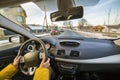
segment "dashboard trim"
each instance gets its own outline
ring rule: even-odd
[[[55,60],[63,62],[65,62],[77,64],[120,64],[120,54],[116,54],[118,55],[114,55],[100,58],[92,59],[87,59],[85,60],[81,59],[83,60],[79,59],[67,59],[56,57],[55,56]]]

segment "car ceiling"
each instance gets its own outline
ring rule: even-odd
[[[19,4],[31,1],[33,0],[0,0],[0,8],[9,7],[15,6]]]
[[[11,7],[11,5],[14,6],[18,6],[18,4],[20,4],[28,2],[33,1],[43,10],[44,10],[44,1],[45,1],[46,6],[45,4],[47,11],[52,11],[50,10],[54,11],[52,10],[57,10],[57,0],[2,0],[0,2],[0,8],[7,7]],[[74,0],[77,7],[78,6],[93,6],[97,4],[100,0]]]
[[[93,6],[97,4],[100,0],[74,0],[77,7],[78,6]],[[45,4],[47,11],[50,11],[57,10],[57,3],[56,5],[57,1],[58,0],[45,0],[45,2],[46,6]],[[35,2],[43,11],[44,9],[44,0],[42,1],[37,1]],[[64,3],[63,2],[63,4],[64,4]],[[52,5],[52,6],[51,7],[51,5]]]

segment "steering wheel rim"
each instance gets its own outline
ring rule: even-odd
[[[21,55],[22,57],[20,60],[19,64],[19,68],[23,74],[31,76],[33,75],[36,69],[39,65],[41,62],[41,57],[42,59],[41,55],[42,54],[45,54],[46,58],[47,61],[48,57],[48,53],[44,43],[42,43],[44,42],[38,39],[30,39],[28,40],[22,44],[18,52],[18,55]],[[38,50],[32,50],[27,52],[27,53],[23,51],[27,49],[31,42],[35,44],[35,43],[37,43],[36,46],[34,45],[33,48],[34,49],[37,47],[35,46],[39,47],[39,50],[41,47],[43,52],[41,53],[41,51],[39,52],[36,51]],[[31,53],[33,56],[36,56],[34,57],[32,57],[30,59],[33,59],[33,60],[33,63],[36,62],[36,64],[32,66],[29,64],[29,65],[24,61],[27,61],[25,60],[30,61],[28,58],[29,58],[30,55],[31,57]],[[36,58],[34,60],[33,58]],[[39,59],[40,62],[38,62]],[[27,58],[26,57],[27,54]]]

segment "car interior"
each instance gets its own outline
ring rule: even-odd
[[[14,80],[33,80],[33,77],[36,69],[39,65],[43,57],[43,53],[44,55],[45,53],[46,59],[50,58],[50,80],[119,80],[120,78],[120,21],[119,23],[120,17],[119,0],[108,0],[110,1],[102,0],[16,0],[11,0],[7,1],[5,0],[1,0],[0,3],[0,9],[8,8],[9,10],[13,7],[23,5],[21,4],[26,4],[30,2],[36,4],[43,13],[45,15],[44,20],[48,17],[50,22],[55,24],[59,23],[62,24],[61,22],[73,21],[81,21],[81,27],[78,29],[70,26],[75,24],[74,23],[70,23],[68,28],[64,28],[63,24],[62,30],[58,27],[59,34],[53,35],[51,35],[50,31],[46,30],[45,34],[48,34],[44,36],[38,36],[37,37],[38,33],[34,34],[28,30],[27,29],[25,25],[20,25],[11,20],[5,16],[1,13],[0,14],[0,71],[4,68],[9,64],[13,62],[15,56],[20,55],[22,56],[19,63],[19,70],[17,74],[11,79]],[[106,18],[106,17],[102,16],[106,13],[107,15],[107,19],[109,20],[103,19],[102,23],[103,22],[106,21],[108,28],[108,32],[94,31],[87,27],[85,26],[91,26],[91,24],[88,25],[86,20],[82,19],[87,15],[92,15],[88,17],[90,17],[90,20],[92,24],[92,19],[97,25],[97,18],[99,22],[101,18]],[[109,27],[112,25],[119,25],[118,29],[113,30],[113,32],[109,32]],[[93,18],[98,12],[97,11],[102,11],[103,8],[103,11],[108,10],[104,13],[95,18],[95,22]],[[98,9],[91,14],[87,14],[87,9],[89,13],[92,9]],[[113,5],[110,9],[106,6],[104,5],[109,5],[111,4]],[[112,24],[112,22],[116,22],[116,24]],[[40,32],[39,35],[42,35],[42,32]],[[113,9],[116,8],[117,12]],[[49,12],[49,15],[47,15],[47,12]],[[114,7],[116,4],[117,8],[115,7]],[[114,20],[114,16],[115,18],[117,20]],[[46,29],[50,27],[48,25],[48,27]],[[41,16],[41,13],[37,13],[40,14]]]

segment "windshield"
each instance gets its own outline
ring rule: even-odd
[[[120,0],[98,0],[100,1],[96,4],[88,6],[86,6],[87,4],[89,1],[85,3],[86,5],[82,5],[82,3],[79,5],[76,1],[76,6],[82,6],[83,6],[84,12],[83,17],[79,19],[70,20],[55,22],[51,22],[50,17],[50,13],[51,13],[58,10],[52,8],[52,10],[47,9],[47,3],[44,3],[44,5],[37,6],[36,3],[31,2],[23,4],[22,4],[19,6],[3,8],[4,9],[0,9],[0,13],[6,17],[19,25],[29,31],[35,35],[39,37],[40,36],[45,36],[49,34],[53,36],[56,35],[78,36],[78,35],[81,37],[95,38],[104,39],[115,39],[120,37],[120,10],[119,6]],[[76,33],[72,32],[71,31],[69,35],[67,29],[77,32]],[[44,10],[39,6],[43,6],[45,7]],[[51,5],[51,7],[55,7],[53,6]],[[54,30],[55,30],[57,31],[53,31]],[[77,1],[79,0],[75,0]],[[56,29],[57,27],[57,30]]]

